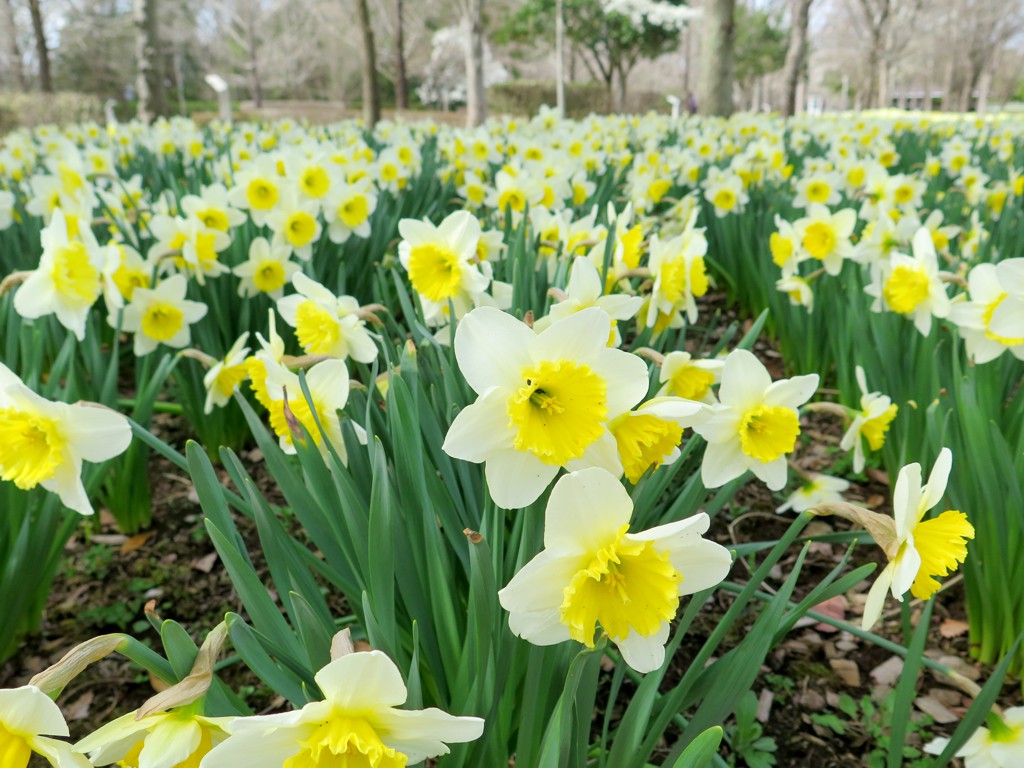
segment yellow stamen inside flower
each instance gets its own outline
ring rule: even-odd
[[[585,365],[566,360],[556,362],[545,361],[535,366],[523,369],[521,375],[525,383],[508,399],[507,406],[510,427],[515,429],[514,447],[518,450],[529,451],[546,464],[562,466],[572,459],[581,457],[586,449],[604,433],[604,421],[607,415],[607,384],[601,377]]]
[[[672,395],[683,398],[697,401],[702,400],[707,394],[715,378],[714,373],[693,365],[684,365],[674,372],[669,381],[669,389]]]
[[[288,391],[288,407],[295,421],[299,423],[308,431],[316,445],[321,445],[322,439],[317,421],[326,428],[327,424],[326,414],[319,403],[314,401],[314,407],[316,411],[316,419],[300,387],[296,386],[294,392]],[[288,444],[293,445],[293,435],[285,412],[284,399],[270,401],[272,405],[268,408],[271,427],[279,437],[284,438]]]
[[[429,300],[436,302],[444,302],[458,295],[462,280],[462,266],[457,255],[445,246],[432,243],[426,243],[412,247],[409,262],[409,275],[414,289]]]
[[[837,240],[835,232],[830,224],[823,222],[814,222],[807,226],[802,239],[803,246],[813,258],[820,260],[824,259],[835,250]]]
[[[260,264],[253,274],[253,282],[257,289],[262,292],[269,293],[277,290],[283,287],[286,281],[286,275],[284,267],[279,261],[269,260],[260,263]]]
[[[895,312],[903,314],[913,313],[920,304],[929,296],[929,278],[922,268],[904,265],[900,265],[895,268],[883,286],[883,297],[887,305]]]
[[[364,196],[358,195],[347,200],[340,205],[337,210],[337,215],[344,225],[350,229],[354,229],[367,220],[369,210],[368,201]]]
[[[506,208],[510,208],[512,211],[521,212],[525,210],[526,202],[525,196],[518,190],[514,189],[504,191],[499,197],[498,202],[498,209],[503,212]]]
[[[908,184],[903,184],[896,188],[893,194],[895,202],[899,205],[906,205],[913,199],[914,193],[913,187]]]
[[[80,242],[75,241],[55,249],[51,271],[51,278],[57,291],[64,300],[75,307],[81,308],[91,306],[100,292],[100,279],[99,272],[90,261],[85,245]]]
[[[685,299],[685,293],[687,285],[687,272],[685,260],[681,255],[668,261],[662,263],[659,271],[660,285],[660,290],[666,301],[675,304]]]
[[[229,228],[229,223],[227,215],[224,211],[214,208],[210,208],[196,214],[198,218],[206,227],[224,232],[227,232]]]
[[[407,755],[385,745],[375,729],[365,717],[336,714],[316,728],[308,738],[302,742],[302,750],[284,762],[283,768],[405,768],[408,761]]]
[[[703,257],[697,256],[691,262],[689,272],[689,278],[692,296],[699,297],[704,296],[708,288],[708,281],[705,263]]]
[[[300,179],[300,183],[304,192],[309,196],[315,198],[320,198],[327,192],[330,186],[330,178],[326,171],[320,166],[315,166],[306,169],[303,173]]]
[[[861,428],[861,433],[867,441],[870,449],[877,452],[884,444],[891,423],[897,415],[898,407],[896,404],[892,404],[883,412],[879,415],[864,422]]]
[[[26,768],[31,757],[32,750],[24,737],[13,733],[0,724],[0,764],[6,768]]]
[[[269,411],[273,411],[274,407],[274,402],[270,397],[267,391],[266,381],[268,376],[267,368],[264,362],[255,356],[250,356],[245,363],[247,367],[250,388],[258,402]]]
[[[793,450],[800,432],[798,415],[791,409],[786,407],[761,405],[750,409],[744,413],[740,420],[739,433],[741,448],[746,455],[765,463],[770,462]]]
[[[168,341],[180,332],[183,325],[183,312],[177,307],[172,304],[163,302],[158,302],[149,306],[145,311],[141,320],[141,329],[144,335],[157,341]]]
[[[615,420],[609,427],[614,436],[626,477],[631,483],[636,484],[649,467],[658,468],[679,444],[682,438],[682,429],[675,422],[666,420],[647,414],[627,413]]]
[[[295,247],[301,247],[312,241],[316,233],[316,221],[310,214],[303,211],[295,211],[287,220],[285,224],[284,231],[286,238],[291,245]]]
[[[45,416],[8,407],[0,410],[0,479],[14,482],[19,489],[27,490],[52,477],[62,462],[62,456],[66,440],[57,422]],[[0,726],[0,746],[2,743],[2,726]],[[7,765],[1,760],[0,765]]]
[[[246,379],[248,375],[248,369],[245,363],[241,363],[233,366],[222,368],[215,378],[214,387],[219,394],[224,397],[230,397],[236,386]]]
[[[310,354],[330,354],[340,337],[341,333],[340,325],[336,316],[312,300],[308,300],[303,302],[298,306],[295,319],[296,335],[304,350]]]
[[[781,268],[789,261],[793,254],[794,250],[792,239],[782,236],[779,232],[775,232],[770,235],[769,244],[770,250],[774,264]]]
[[[819,181],[814,181],[809,184],[806,191],[806,197],[809,202],[814,203],[820,203],[824,204],[828,199],[831,193],[831,188],[827,183]]]
[[[277,186],[264,179],[258,178],[251,181],[247,188],[246,195],[250,208],[257,210],[268,210],[274,207],[279,198]]]
[[[196,237],[195,248],[198,261],[198,266],[204,271],[210,271],[218,259],[218,255],[215,249],[216,236],[211,232],[199,232]]]
[[[949,239],[945,234],[938,230],[931,231],[933,243],[937,252],[945,252],[949,246]]]
[[[630,269],[636,269],[639,265],[641,254],[641,243],[643,239],[642,228],[638,225],[630,229],[621,236],[621,242],[623,246],[623,263]]]
[[[143,271],[130,269],[123,263],[115,272],[113,276],[113,280],[120,293],[127,301],[131,301],[135,289],[139,287],[148,289],[150,285],[149,275]]]
[[[915,598],[926,600],[933,596],[940,586],[936,576],[945,576],[957,569],[959,563],[963,563],[967,555],[966,540],[974,538],[974,528],[967,520],[967,516],[960,511],[950,510],[943,513],[937,517],[919,522],[913,531],[914,545],[921,558],[921,566],[911,587],[911,593]]]
[[[737,205],[737,196],[731,189],[723,188],[715,194],[712,202],[715,207],[722,210],[731,211]]]
[[[648,195],[653,203],[659,203],[671,187],[671,181],[664,179],[660,179],[651,183],[648,188]]]
[[[985,329],[986,338],[997,342],[1006,346],[1015,346],[1019,344],[1024,344],[1024,338],[1016,338],[1000,336],[994,333],[990,330],[990,326],[993,315],[1001,303],[1006,299],[1008,294],[1006,292],[1002,292],[992,301],[986,305],[982,318]]]
[[[632,630],[644,638],[655,634],[663,623],[674,618],[679,605],[678,587],[683,577],[672,565],[667,552],[656,552],[651,542],[637,541],[626,538],[627,524],[619,529],[611,542],[595,554],[574,576],[564,591],[560,614],[562,623],[568,627],[571,638],[592,648],[594,644],[595,625],[599,623],[605,632],[616,642],[624,640]]]

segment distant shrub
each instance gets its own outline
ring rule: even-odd
[[[103,105],[100,97],[72,92],[63,92],[51,94],[35,93],[0,92],[0,136],[18,127],[30,127],[45,124],[64,124],[103,119]]]
[[[489,110],[496,114],[535,115],[542,105],[554,106],[556,102],[555,83],[550,81],[517,80],[492,86],[488,89]],[[580,118],[592,113],[607,114],[611,111],[608,92],[603,84],[594,82],[582,83],[566,83],[566,117]],[[668,112],[669,108],[662,91],[628,91],[626,101],[626,113],[643,114],[651,111]]]
[[[535,115],[541,106],[548,105],[553,107],[556,103],[556,90],[554,82],[545,81],[517,80],[492,86],[488,90],[488,104],[490,112],[525,115]],[[566,83],[566,111],[568,117],[582,117],[592,113],[604,114],[608,112],[608,96],[605,87],[599,83]]]

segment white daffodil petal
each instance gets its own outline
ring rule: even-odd
[[[631,630],[625,638],[615,642],[625,662],[637,672],[646,673],[655,671],[664,663],[665,655],[665,644],[668,638],[670,629],[668,622],[663,622],[655,634],[645,637]]]
[[[389,746],[407,755],[410,766],[429,757],[447,754],[451,751],[445,742],[460,743],[475,740],[483,734],[484,721],[479,717],[456,717],[435,708],[416,711],[390,710],[377,716],[375,720],[381,729],[382,740]]]
[[[333,661],[316,673],[315,680],[328,700],[354,710],[397,706],[403,704],[407,697],[407,691],[400,672],[390,658],[380,651],[370,651],[363,654],[349,654]]]
[[[139,768],[173,768],[183,762],[198,749],[202,736],[202,729],[193,718],[184,719],[170,716],[164,718],[150,733],[146,738],[142,751],[139,756]]]
[[[527,326],[510,315],[492,307],[480,307],[467,315],[459,322],[455,336],[455,350],[460,369],[472,389],[480,395],[493,386],[508,386],[509,382],[520,380],[522,369],[531,363],[528,351],[529,345],[536,337]]]
[[[559,467],[542,462],[529,452],[508,450],[491,454],[485,465],[485,475],[492,500],[500,507],[507,509],[522,508],[534,502],[541,494],[558,472]]]
[[[16,734],[38,734],[67,737],[69,733],[64,717],[56,703],[38,688],[29,684],[15,689],[0,689],[0,722],[7,730]]]
[[[557,483],[550,496],[545,514],[544,549],[570,553],[595,551],[601,548],[618,529],[629,523],[633,505],[628,493],[619,481],[604,469],[592,468],[570,473]]]

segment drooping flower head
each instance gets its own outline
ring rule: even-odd
[[[840,448],[848,451],[853,450],[853,464],[855,472],[861,472],[865,464],[864,442],[871,451],[879,451],[883,446],[889,429],[898,412],[898,405],[892,403],[890,398],[878,392],[869,391],[864,370],[861,366],[856,366],[856,378],[862,393],[860,411],[854,412],[852,422],[840,442]]]
[[[102,406],[74,405],[49,401],[30,389],[11,371],[0,363],[0,479],[13,482],[19,489],[28,490],[40,485],[58,495],[66,506],[82,514],[93,514],[93,509],[81,480],[82,460],[94,462],[105,461],[125,451],[131,441],[131,430],[126,417]]]
[[[513,633],[537,645],[551,645],[572,639],[593,649],[597,626],[615,643],[627,664],[643,673],[662,666],[670,622],[677,613],[680,596],[692,594],[721,582],[731,566],[731,556],[724,547],[701,538],[711,524],[706,513],[637,533],[628,532],[633,504],[621,483],[601,468],[591,468],[567,474],[554,486],[545,513],[544,550],[524,566],[498,595],[503,607],[510,612],[509,625]]]
[[[887,590],[900,602],[908,590],[918,599],[926,600],[932,597],[941,586],[937,578],[952,573],[967,556],[966,541],[974,537],[974,529],[963,512],[950,510],[932,518],[924,519],[925,514],[939,503],[944,495],[952,461],[952,452],[947,448],[942,448],[926,484],[921,483],[921,464],[915,463],[902,467],[893,494],[893,526],[885,541],[878,541],[890,560],[870,589],[863,617],[863,626],[868,629],[879,619]]]

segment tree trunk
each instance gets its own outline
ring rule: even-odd
[[[809,10],[813,0],[791,0],[791,19],[790,36],[783,71],[784,93],[783,116],[792,116],[797,114],[798,107],[796,99],[797,85],[804,66],[806,55]]]
[[[395,0],[396,16],[395,48],[396,62],[395,95],[397,108],[401,110],[408,109],[408,86],[405,65],[403,19],[403,0]]]
[[[363,41],[362,62],[362,80],[363,108],[365,127],[371,131],[380,120],[381,114],[380,90],[376,67],[376,61],[374,37],[368,9],[367,0],[355,0],[356,13]]]
[[[626,96],[627,98],[628,74],[624,67],[620,65],[616,69],[616,83],[617,87],[614,92],[614,97],[613,112],[621,114],[627,112]]]
[[[23,65],[21,50],[18,41],[14,10],[12,0],[4,0],[4,19],[7,30],[7,39],[8,55],[11,61],[11,66],[19,89],[23,92],[27,92],[28,85]]]
[[[248,7],[248,14],[246,20],[246,40],[249,57],[248,65],[251,95],[256,108],[261,108],[263,104],[263,98],[262,85],[258,63],[258,45],[256,31],[256,10],[255,3],[250,3]]]
[[[49,53],[46,42],[40,5],[38,0],[29,0],[29,4],[36,44],[37,55],[39,60],[40,87],[43,92],[50,93],[54,91],[50,70]]]
[[[487,118],[487,103],[486,86],[484,78],[484,55],[483,0],[467,0],[465,7],[466,13],[464,22],[467,30],[466,56],[467,125],[474,126],[482,124]]]
[[[705,0],[698,91],[698,107],[701,114],[708,115],[729,116],[733,110],[733,100],[732,95],[734,74],[735,0]]]
[[[158,35],[157,0],[134,0],[135,47],[137,68],[136,84],[137,96],[137,118],[147,124],[155,116],[165,114],[163,87],[160,64],[160,48]]]
[[[864,102],[869,107],[878,107],[879,97],[879,88],[884,51],[882,50],[883,44],[880,34],[872,34],[868,56],[868,68]]]

